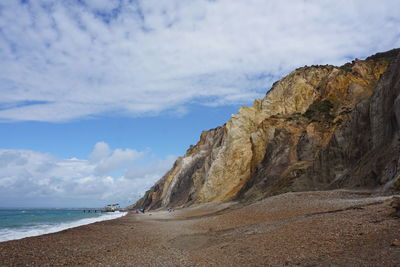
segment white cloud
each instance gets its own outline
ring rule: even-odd
[[[109,156],[111,152],[110,148],[108,144],[104,142],[99,142],[97,143],[96,143],[94,148],[92,152],[89,157],[90,160],[96,162],[97,162]]]
[[[163,159],[153,158],[144,164],[133,166],[127,170],[126,175],[125,173],[125,178],[133,180],[141,180],[155,179],[155,177],[160,177],[164,174],[166,170],[172,168],[173,164],[177,157],[170,155]],[[153,185],[149,184],[149,187]]]
[[[150,152],[142,152],[129,149],[116,149],[111,151],[107,143],[100,142],[95,145],[92,155],[101,155],[101,160],[95,161],[84,159],[60,159],[52,155],[35,151],[3,149],[0,150],[0,200],[1,206],[9,206],[16,205],[12,202],[16,197],[23,206],[37,205],[50,206],[56,205],[71,206],[99,206],[113,202],[119,202],[126,206],[128,200],[134,201],[171,167],[174,157],[170,156],[164,160],[156,158]],[[145,170],[145,175],[133,175],[133,170]],[[123,175],[113,175],[108,173],[119,170]],[[145,165],[138,160],[144,160]],[[101,153],[108,150],[109,153]],[[28,199],[32,200],[31,204]]]
[[[89,116],[97,116],[110,112],[134,116],[156,114],[161,111],[177,112],[194,103],[205,105],[221,105],[246,102],[262,95],[271,82],[296,67],[320,63],[340,64],[354,57],[362,57],[372,53],[400,46],[400,21],[398,14],[400,3],[394,0],[374,1],[268,1],[260,0],[238,1],[226,0],[212,1],[200,0],[186,1],[172,0],[102,1],[88,0],[83,2],[73,1],[28,1],[27,5],[16,1],[3,1],[0,5],[0,94],[0,120],[64,121]]]
[[[84,0],[84,3],[90,8],[94,10],[103,11],[110,11],[116,8],[118,8],[120,0]]]
[[[96,172],[100,174],[106,174],[115,170],[117,170],[130,165],[133,161],[139,158],[143,155],[143,152],[139,152],[134,150],[128,149],[123,150],[119,149],[116,149],[109,157],[102,159],[96,168]]]

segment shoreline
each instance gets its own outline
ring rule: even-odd
[[[148,212],[144,214],[137,214],[130,212],[125,216],[112,220],[98,222],[45,235],[4,242],[0,243],[0,266],[97,266],[101,265],[114,266],[269,266],[362,266],[397,266],[400,258],[400,247],[396,245],[400,238],[400,220],[389,215],[392,210],[387,200],[388,198],[342,191],[315,192],[289,193],[269,198],[244,206],[236,203],[210,204],[176,210],[173,214],[166,211]]]
[[[61,231],[82,226],[98,222],[111,220],[126,216],[129,212],[119,212],[115,214],[113,213],[109,213],[96,217],[92,217],[79,219],[74,221],[68,221],[59,223],[51,224],[44,224],[46,223],[39,224],[35,227],[26,228],[22,228],[10,229],[8,228],[0,229],[0,232],[3,231],[5,232],[0,235],[0,243],[9,241],[18,240],[25,238],[40,236],[48,234],[57,233]],[[3,230],[9,230],[8,232]]]

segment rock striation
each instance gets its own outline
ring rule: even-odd
[[[174,165],[134,206],[149,209],[168,207],[189,206],[193,204],[229,200],[253,201],[290,191],[323,190],[342,188],[377,188],[383,190],[400,190],[400,58],[400,49],[395,49],[390,51],[374,55],[363,60],[356,60],[339,67],[329,65],[305,67],[297,69],[273,85],[264,98],[255,100],[252,107],[243,106],[225,125],[203,132],[198,143],[188,149],[185,155],[177,159]]]

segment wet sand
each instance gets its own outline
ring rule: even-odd
[[[365,192],[339,191],[291,193],[269,198],[247,206],[236,203],[211,204],[179,210],[172,213],[162,211],[139,214],[132,213],[122,218],[92,224],[62,231],[57,233],[0,243],[0,266],[400,266],[400,219],[391,216],[392,209],[389,204],[388,197],[381,197]]]

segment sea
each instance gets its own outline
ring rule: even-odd
[[[90,224],[95,222],[109,220],[124,216],[128,213],[119,211],[113,212],[86,212],[82,209],[0,209],[0,242],[34,236],[57,232],[67,229],[84,225]]]

